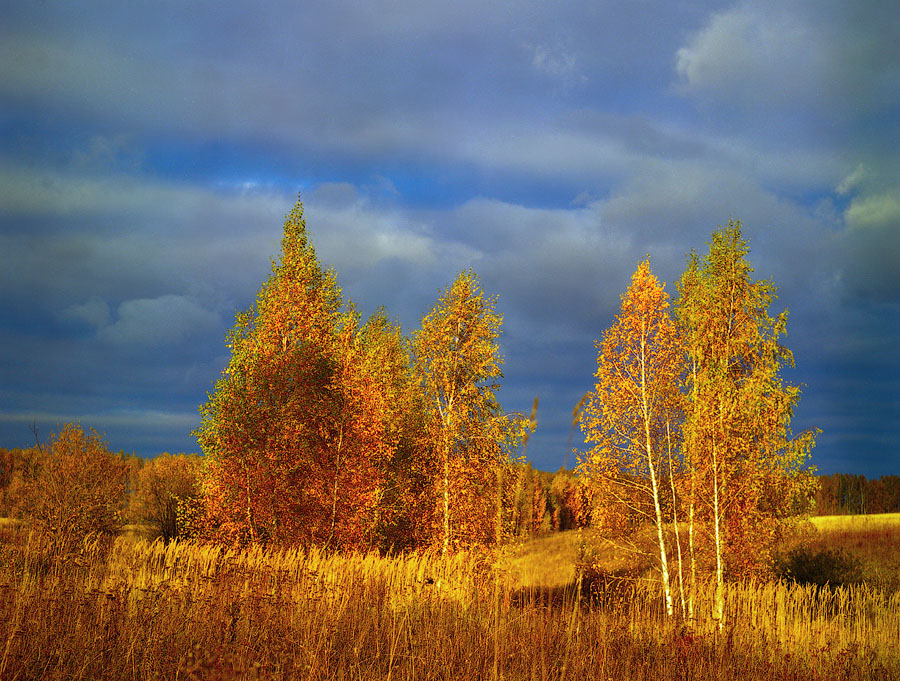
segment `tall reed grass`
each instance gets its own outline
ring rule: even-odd
[[[485,555],[461,554],[445,560],[437,555],[382,556],[331,554],[316,550],[234,550],[180,543],[86,541],[77,555],[63,560],[48,553],[37,534],[5,529],[0,541],[0,679],[414,679],[891,679],[900,675],[900,596],[862,587],[829,591],[779,584],[735,584],[727,592],[727,629],[719,634],[703,617],[691,627],[667,622],[656,588],[646,583],[594,597],[573,585],[565,588],[522,587],[510,573],[495,569]],[[702,588],[696,611],[712,612],[713,585]]]

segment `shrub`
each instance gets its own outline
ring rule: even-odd
[[[134,521],[150,525],[158,536],[167,542],[172,540],[185,538],[185,530],[182,509],[200,496],[199,478],[201,466],[200,456],[183,454],[173,455],[165,453],[148,461],[136,475],[133,494],[130,505],[130,513]]]
[[[67,424],[56,434],[51,435],[49,446],[37,448],[33,466],[25,473],[21,495],[21,507],[23,515],[30,520],[34,528],[47,537],[58,554],[63,555],[77,549],[88,535],[111,536],[121,528],[127,477],[127,467],[121,457],[111,453],[99,435],[93,429],[87,434],[79,425]]]
[[[798,547],[777,559],[775,569],[778,576],[798,583],[822,586],[829,585],[834,587],[859,583],[862,579],[862,566],[859,560],[840,549],[820,549],[816,550],[806,547]]]

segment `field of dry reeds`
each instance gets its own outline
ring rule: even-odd
[[[0,679],[407,679],[891,679],[900,677],[900,593],[887,593],[864,585],[826,591],[781,583],[732,585],[728,592],[728,624],[722,633],[701,617],[691,629],[666,622],[657,592],[639,582],[614,594],[591,595],[576,587],[525,584],[509,567],[498,568],[494,557],[464,554],[445,560],[435,554],[385,558],[375,555],[334,555],[312,550],[238,551],[183,543],[166,545],[120,537],[112,544],[88,540],[77,554],[62,560],[48,551],[41,537],[23,527],[0,526]],[[711,612],[712,589],[702,589],[696,611]]]

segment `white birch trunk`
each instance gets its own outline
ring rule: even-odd
[[[651,485],[656,517],[657,535],[660,553],[662,585],[666,604],[667,614],[670,618],[673,614],[673,606],[668,568],[667,556],[663,532],[663,522],[659,497],[659,488],[653,458],[653,450],[650,432],[649,413],[646,391],[646,365],[645,360],[646,332],[642,328],[641,347],[641,390],[646,452],[651,481]]]

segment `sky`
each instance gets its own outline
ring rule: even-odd
[[[279,250],[283,221],[300,194],[316,253],[365,315],[382,305],[407,330],[415,329],[459,271],[472,267],[503,314],[503,409],[527,412],[539,396],[538,429],[528,444],[527,457],[543,471],[576,463],[568,448],[573,406],[592,385],[597,340],[612,323],[631,274],[646,255],[671,296],[691,250],[703,254],[715,228],[740,218],[757,278],[773,280],[779,295],[769,312],[789,311],[787,343],[797,363],[782,376],[803,388],[792,429],[822,429],[811,461],[822,473],[899,474],[900,468],[900,23],[894,4],[877,0],[764,0],[732,2],[653,0],[262,2],[258,1],[0,2],[0,447],[27,447],[70,421],[97,429],[113,449],[144,454],[199,451],[190,433],[228,358],[224,337],[237,312],[251,305]]]

